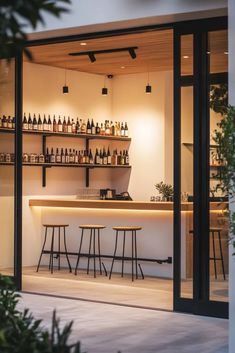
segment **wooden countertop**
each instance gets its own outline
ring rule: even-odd
[[[155,202],[133,201],[128,201],[106,200],[80,200],[76,199],[72,200],[68,199],[29,199],[29,206],[45,207],[74,208],[107,209],[121,209],[138,210],[169,211],[173,211],[173,202]],[[225,203],[211,202],[211,210],[221,210],[225,208]],[[183,202],[182,205],[182,211],[192,211],[194,205],[190,202]]]

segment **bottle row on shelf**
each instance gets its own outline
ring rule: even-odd
[[[62,119],[59,115],[57,119],[55,115],[52,117],[44,115],[42,119],[40,113],[37,117],[36,114],[31,115],[29,112],[28,118],[24,112],[23,123],[22,130],[29,131],[50,132],[59,133],[78,134],[99,135],[108,136],[125,137],[129,137],[129,131],[127,123],[117,121],[115,122],[107,120],[101,123],[97,122],[95,123],[93,119],[86,120],[77,118],[75,123],[74,119],[63,117]],[[3,118],[0,117],[0,127],[13,129],[15,126],[15,118],[3,116]]]
[[[127,149],[119,152],[115,149],[111,155],[109,147],[107,152],[105,148],[99,150],[98,147],[93,154],[91,149],[87,150],[81,150],[57,148],[55,150],[52,148],[49,150],[47,147],[46,154],[24,153],[23,156],[23,163],[30,163],[34,164],[38,163],[65,164],[79,164],[102,165],[110,165],[114,166],[123,165],[129,165],[129,155]],[[10,153],[0,153],[0,162],[6,163],[10,163],[14,162],[15,158],[14,154]]]

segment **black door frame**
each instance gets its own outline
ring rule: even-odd
[[[214,83],[226,82],[228,76],[227,73],[213,74],[209,75],[208,50],[208,32],[227,29],[227,19],[225,18],[218,21],[209,21],[201,23],[200,26],[184,26],[184,24],[179,24],[175,27],[174,34],[174,148],[174,185],[175,189],[174,212],[174,310],[219,317],[228,318],[228,303],[209,300],[209,152],[209,90],[210,84]],[[181,280],[181,171],[181,125],[180,121],[181,117],[181,86],[193,86],[194,144],[193,156],[194,158],[194,201],[193,205],[194,215],[193,225],[194,229],[193,246],[193,299],[182,298],[180,294]],[[193,35],[194,49],[193,72],[193,76],[181,77],[180,71],[181,63],[181,59],[180,40],[182,35]]]
[[[54,37],[28,41],[26,46],[30,47],[74,41],[92,39],[122,35],[134,33],[149,32],[158,30],[171,29],[174,31],[174,112],[175,119],[174,130],[174,150],[179,152],[180,144],[180,125],[176,117],[180,115],[180,106],[175,102],[179,102],[180,97],[179,92],[176,88],[180,86],[179,59],[179,47],[177,43],[180,33],[195,33],[195,38],[198,44],[195,50],[201,50],[199,46],[201,45],[202,41],[203,30],[218,30],[222,27],[227,29],[227,17],[218,17],[199,20],[195,20],[182,22],[122,29],[92,33]],[[15,195],[15,276],[18,289],[22,289],[22,161],[21,157],[22,153],[22,129],[21,125],[22,113],[22,101],[23,75],[22,54],[19,54],[16,59],[16,116],[15,153],[16,157],[15,168],[15,178],[16,182]],[[204,310],[202,303],[196,311],[197,303],[188,299],[179,300],[179,277],[180,259],[176,257],[179,252],[179,241],[178,237],[180,224],[179,223],[179,213],[180,207],[179,190],[178,186],[180,165],[179,155],[174,151],[174,177],[176,197],[174,203],[174,304],[174,310],[179,311],[193,312],[203,314],[214,316],[213,309],[208,314],[208,309],[207,302]],[[198,145],[194,147],[199,151],[198,157],[195,161],[195,166],[204,166],[198,170],[202,172],[198,177],[198,183],[195,190],[201,193],[205,186],[203,181],[205,176],[208,175],[208,165],[206,165],[206,159],[202,155],[201,141],[204,141],[205,137],[202,133],[202,126],[196,126],[196,130],[199,138]],[[194,77],[185,77],[180,84],[187,85],[196,78],[195,84],[200,85],[201,83],[205,62],[205,58],[201,60],[195,62],[198,72],[194,72]],[[202,291],[205,295],[205,290],[204,286],[199,288],[198,284],[201,283],[201,279],[204,274],[203,268],[199,265],[199,269],[195,274],[195,280],[194,293],[199,301]],[[200,219],[200,209],[199,204],[204,205],[208,208],[208,199],[203,199],[201,195],[197,202],[197,214]],[[198,248],[196,245],[195,250],[200,264],[205,263],[205,259],[201,258],[200,251],[202,244],[198,241]],[[205,98],[201,94],[194,98],[201,104]],[[211,308],[215,306],[217,317],[217,309],[221,303],[215,302],[210,302]],[[200,227],[206,227],[208,221],[202,217],[203,224]],[[195,230],[199,227],[199,223],[196,223]],[[199,111],[194,113],[199,114]]]

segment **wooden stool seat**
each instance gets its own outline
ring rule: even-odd
[[[93,225],[79,225],[79,228],[82,229],[103,229],[107,227],[103,225],[95,225],[91,224]]]
[[[112,228],[114,229],[112,230],[123,231],[135,231],[140,230],[143,228],[139,226],[116,226]]]
[[[70,225],[66,224],[43,224],[44,227],[53,228],[63,227],[67,227]]]

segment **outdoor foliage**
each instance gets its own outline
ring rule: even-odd
[[[217,146],[217,151],[222,167],[218,176],[218,182],[217,189],[221,189],[225,195],[229,196],[230,200],[233,200],[235,195],[235,107],[228,105],[228,86],[225,84],[217,86],[213,86],[211,90],[211,94],[210,107],[217,113],[221,114],[221,121],[217,124],[218,128],[214,132],[213,140]],[[227,210],[229,212],[230,220],[230,233],[231,239],[235,249],[235,213]]]
[[[15,292],[13,285],[10,279],[0,275],[0,352],[3,353],[81,353],[80,347],[80,343],[71,344],[69,340],[73,323],[71,322],[60,329],[60,323],[55,312],[53,312],[52,323],[52,327],[50,331],[42,327],[41,320],[36,320],[27,308],[22,312],[17,309],[17,305],[20,297],[20,295]]]
[[[54,16],[58,17],[69,9],[65,6],[70,4],[70,0],[0,0],[0,57],[9,58],[15,55],[19,50],[23,50],[28,57],[31,57],[29,50],[23,48],[27,38],[25,31],[28,26],[35,30],[38,23],[44,24],[43,15],[46,12]]]

